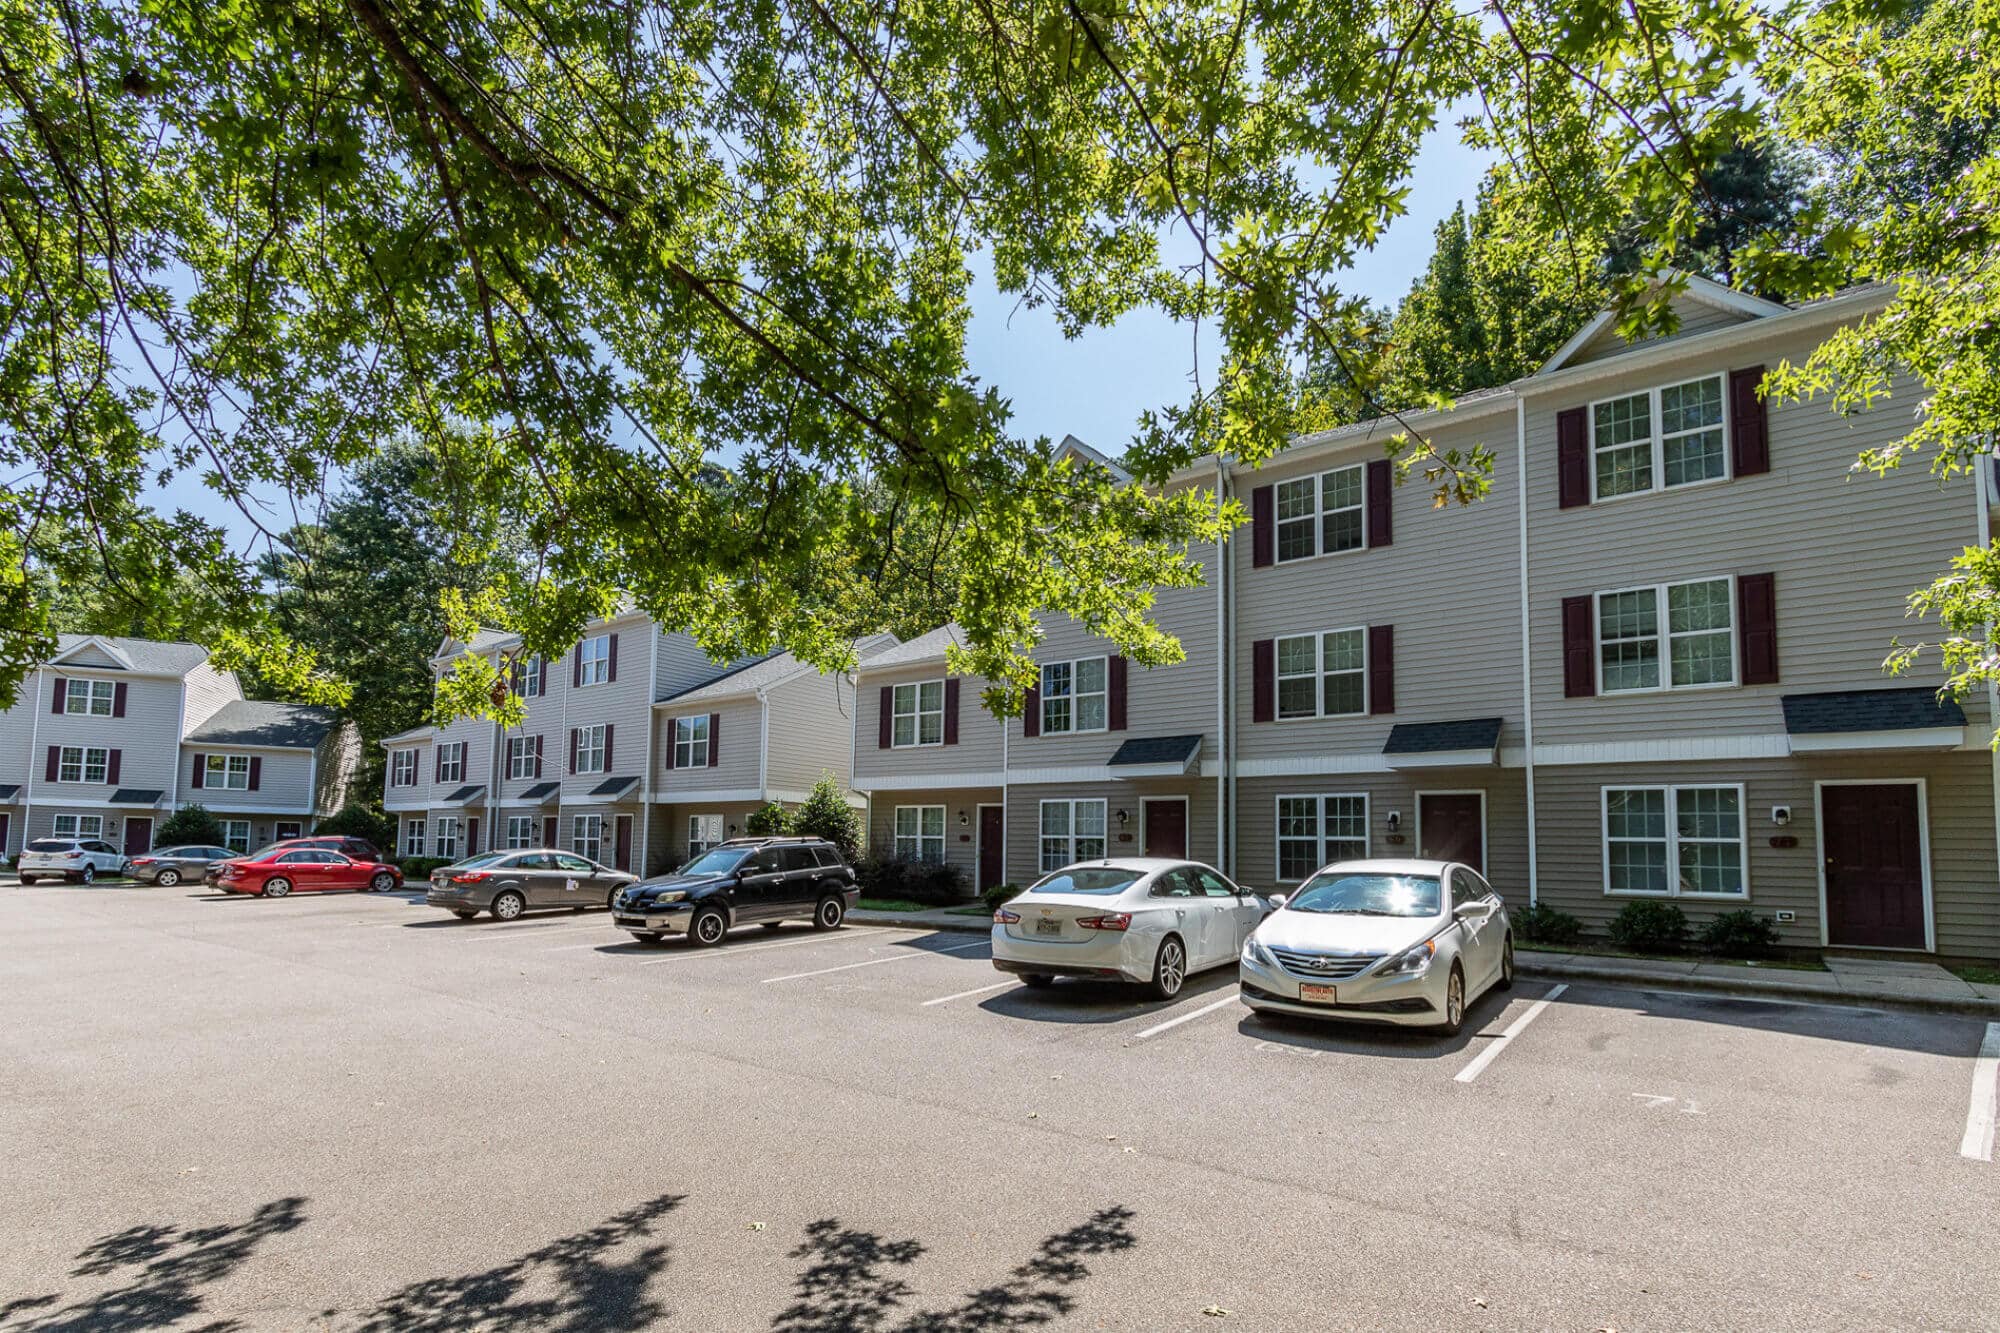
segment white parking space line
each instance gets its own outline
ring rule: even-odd
[[[474,936],[475,942],[516,941],[558,936],[589,930],[606,930],[605,922],[600,921],[586,924],[531,924],[524,926],[518,923],[497,923],[501,929],[480,932]]]
[[[920,1007],[931,1007],[974,996],[981,995],[1020,984],[1016,979],[1010,978],[993,984],[929,1000],[923,1001]]]
[[[678,949],[671,956],[647,960],[636,965],[648,966],[705,959],[725,959],[773,949],[816,944],[829,944],[866,935],[882,934],[886,931],[849,928],[836,934],[821,934],[816,932],[808,938],[792,939],[753,945],[730,945],[726,943],[714,949],[700,950]]]
[[[1993,1157],[1996,1128],[1996,1098],[2000,1098],[2000,1042],[2000,1023],[1989,1023],[1986,1027],[1983,1042],[1974,1063],[1970,1107],[1960,1151],[1962,1156],[1973,1160],[1990,1162]]]
[[[1463,1069],[1455,1076],[1455,1081],[1471,1084],[1494,1061],[1505,1047],[1567,990],[1567,984],[1557,984],[1547,994],[1530,1006],[1528,1010],[1505,1029],[1502,1034],[1483,1050]]]
[[[871,959],[815,970],[764,979],[762,984],[767,984],[805,978],[854,969],[946,954],[951,954],[988,946],[991,941],[982,939],[968,943],[931,950],[916,950],[890,957]]]
[[[1175,1017],[1143,1030],[1134,1037],[1133,1041],[1142,1041],[1156,1034],[1192,1021],[1226,1006],[1237,1002],[1240,996],[1240,989],[1232,986],[1227,995],[1198,1009]]]
[[[546,948],[542,952],[559,952],[601,948],[614,945],[634,945],[639,943],[623,932],[607,932],[605,937],[580,943]]]

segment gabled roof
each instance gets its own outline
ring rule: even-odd
[[[967,636],[960,626],[949,624],[865,658],[859,670],[870,672],[883,669],[925,664],[943,659],[947,647],[964,645]]]
[[[116,666],[104,667],[93,664],[78,664],[86,669],[113,670],[121,669],[143,674],[184,676],[207,660],[209,652],[201,646],[189,643],[106,636],[58,634],[58,651],[47,663],[52,667],[65,665],[68,659],[82,650],[94,647],[112,659]]]
[[[1102,467],[1121,483],[1129,483],[1132,479],[1130,472],[1117,462],[1072,434],[1067,434],[1056,450],[1057,458],[1070,457]]]
[[[425,724],[383,738],[377,743],[386,746],[399,743],[429,741],[434,739],[434,728],[429,724]]]
[[[788,651],[780,651],[724,669],[720,674],[656,702],[656,707],[672,704],[686,704],[754,695],[772,688],[796,676],[821,673]],[[875,655],[898,644],[893,635],[884,633],[868,636],[855,642],[855,648],[862,663],[869,663]]]
[[[1655,291],[1672,279],[1684,283],[1682,294],[1703,304],[1751,319],[1787,313],[1790,307],[1742,292],[1699,275],[1689,274],[1667,274],[1654,280],[1652,287]],[[1601,311],[1576,332],[1535,374],[1542,375],[1560,369],[1617,319],[1617,311],[1611,307]]]
[[[235,699],[226,704],[185,738],[188,743],[314,749],[339,723],[338,713],[329,708],[297,704]]]

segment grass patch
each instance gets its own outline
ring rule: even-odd
[[[2000,967],[1976,964],[1952,968],[1950,970],[1961,979],[1969,983],[1979,985],[2000,985]]]
[[[969,906],[953,907],[946,910],[949,914],[990,918],[993,910],[983,905],[976,904]]]
[[[1524,940],[1520,947],[1548,953],[1682,963],[1720,964],[1762,970],[1798,971],[1823,973],[1828,970],[1822,961],[1815,959],[1776,958],[1756,960],[1733,959],[1692,952],[1677,954],[1643,953],[1621,950],[1608,946],[1585,943],[1560,946],[1542,945]]]
[[[925,905],[909,899],[883,899],[863,897],[857,900],[856,907],[859,910],[906,913],[927,910]]]

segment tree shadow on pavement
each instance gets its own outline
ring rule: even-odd
[[[845,1229],[833,1218],[813,1222],[792,1257],[811,1261],[797,1280],[797,1301],[773,1320],[774,1333],[980,1333],[1052,1323],[1075,1309],[1075,1287],[1091,1274],[1084,1257],[1132,1249],[1138,1242],[1129,1225],[1134,1212],[1119,1205],[1100,1210],[1084,1223],[1046,1238],[1029,1259],[1012,1270],[1005,1280],[971,1293],[950,1309],[897,1316],[913,1289],[891,1270],[912,1265],[925,1251],[917,1241],[886,1241],[874,1234]]]
[[[248,1261],[264,1240],[293,1231],[304,1223],[304,1198],[291,1197],[264,1204],[246,1222],[187,1229],[172,1225],[140,1225],[99,1238],[77,1255],[73,1278],[115,1277],[121,1284],[91,1297],[58,1306],[58,1296],[10,1300],[0,1307],[0,1320],[31,1310],[44,1311],[28,1321],[9,1325],[29,1333],[119,1333],[124,1330],[154,1329],[194,1319],[205,1309],[204,1289],[222,1280]],[[218,1319],[198,1326],[200,1333],[221,1333],[243,1327],[233,1319]]]

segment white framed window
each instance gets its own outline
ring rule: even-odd
[[[1607,787],[1602,789],[1603,843],[1605,893],[1615,895],[1747,898],[1747,843],[1742,784],[1678,785]]]
[[[604,772],[605,766],[605,723],[576,729],[575,771],[580,774]]]
[[[1277,717],[1282,720],[1329,716],[1353,716],[1367,713],[1366,629],[1356,628],[1277,638],[1275,646]]]
[[[392,752],[390,760],[391,769],[390,782],[392,787],[409,787],[417,785],[417,752],[413,749],[405,749]]]
[[[443,783],[457,783],[463,780],[466,742],[460,741],[439,745],[437,780]]]
[[[459,817],[441,816],[434,821],[434,856],[447,859],[457,859],[459,852],[462,822]]]
[[[83,783],[102,784],[107,781],[109,749],[104,747],[84,747],[64,746],[59,751],[58,780],[67,783]]]
[[[103,836],[103,817],[95,815],[71,815],[55,815],[52,835],[59,838],[74,838],[84,840],[101,840]]]
[[[519,660],[516,664],[518,671],[515,683],[514,694],[523,697],[534,697],[540,694],[544,663],[540,655]]]
[[[1736,678],[1736,644],[1734,579],[1725,577],[1599,593],[1596,598],[1600,691],[1608,693],[1734,685]]]
[[[223,832],[223,845],[232,852],[247,855],[250,850],[251,826],[250,821],[242,819],[225,819],[219,821]]]
[[[70,715],[87,715],[109,717],[113,712],[115,693],[115,683],[107,680],[92,680],[71,678],[65,685],[64,712]]]
[[[674,767],[679,768],[700,768],[708,765],[710,744],[708,715],[698,715],[693,717],[679,717],[674,720]]]
[[[580,644],[578,650],[579,665],[578,679],[580,686],[589,686],[607,682],[610,678],[610,635],[606,633],[586,638]]]
[[[231,790],[249,790],[250,762],[249,756],[210,754],[204,757],[203,787],[208,789]]]
[[[1355,464],[1275,484],[1274,493],[1276,529],[1274,548],[1276,561],[1281,563],[1360,548],[1365,544],[1364,466]]]
[[[892,688],[892,748],[902,748],[943,745],[944,680],[936,680],[897,685]]]
[[[507,744],[507,775],[510,779],[534,777],[536,764],[536,738],[531,736],[509,737]]]
[[[504,846],[509,850],[530,848],[536,846],[535,829],[535,820],[533,816],[508,816],[506,821]]]
[[[572,827],[572,852],[595,861],[601,858],[603,832],[603,815],[574,815]]]
[[[942,805],[923,806],[897,806],[894,812],[894,838],[895,854],[899,859],[937,862],[942,862],[945,857],[946,810]]]
[[[688,827],[688,855],[691,860],[720,843],[723,839],[723,816],[719,813],[689,815]]]
[[[1044,800],[1039,803],[1040,867],[1046,874],[1075,862],[1103,858],[1106,854],[1106,801],[1099,799]]]
[[[1724,378],[1719,374],[1592,403],[1590,409],[1593,498],[1600,500],[1725,478],[1728,474]]]
[[[426,820],[420,817],[414,817],[403,820],[403,854],[408,857],[420,857],[424,854],[426,843]]]
[[[1043,664],[1040,670],[1041,731],[1043,735],[1102,731],[1107,729],[1108,671],[1106,656]]]
[[[1276,808],[1277,878],[1288,883],[1303,880],[1324,865],[1343,860],[1364,859],[1369,853],[1369,802],[1366,794],[1279,795]]]

